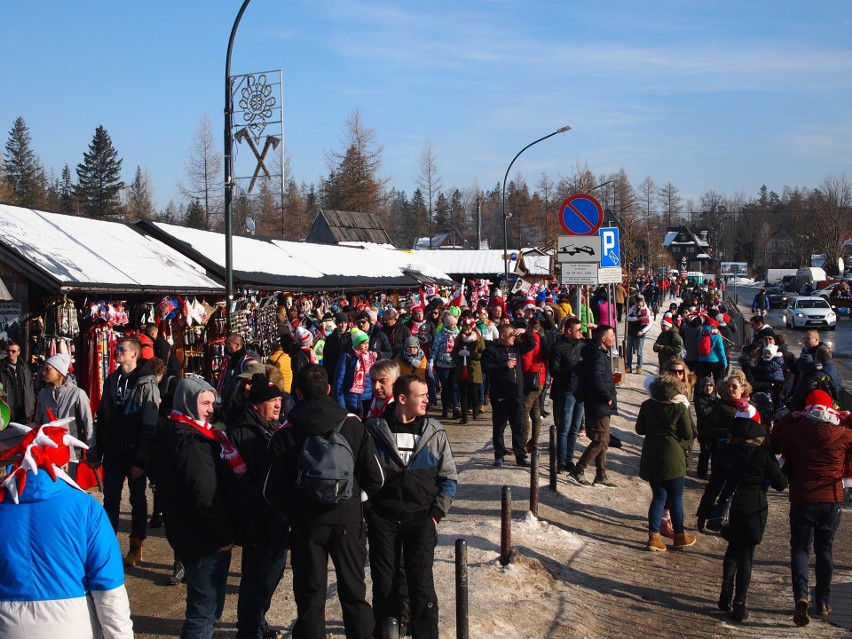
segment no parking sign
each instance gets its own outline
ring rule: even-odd
[[[603,223],[604,213],[602,206],[593,196],[586,194],[575,194],[566,199],[560,208],[559,219],[560,224],[568,235],[591,235],[596,233]]]

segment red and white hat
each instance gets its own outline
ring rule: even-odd
[[[671,317],[669,316],[664,316],[661,321],[661,325],[664,326],[671,327],[673,326],[673,322]]]
[[[754,406],[748,404],[747,406],[742,408],[735,414],[735,418],[741,418],[750,419],[756,422],[760,422],[760,416],[758,412]]]
[[[311,345],[313,338],[313,336],[311,332],[302,326],[298,326],[295,330],[294,335],[295,340],[300,343],[301,347],[306,347]]]
[[[839,425],[840,421],[840,414],[834,407],[832,397],[826,392],[818,389],[813,391],[807,396],[805,408],[802,415],[813,421],[830,423],[834,425]]]

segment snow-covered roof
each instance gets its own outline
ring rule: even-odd
[[[176,250],[153,238],[142,236],[126,224],[46,212],[8,205],[0,204],[0,261],[8,261],[13,267],[36,280],[48,290],[104,292],[108,291],[169,293],[174,292],[223,292],[223,286],[206,274],[205,269]]]
[[[346,246],[288,241],[269,238],[233,236],[233,277],[244,287],[260,287],[291,291],[308,290],[388,288],[409,288],[419,286],[421,281],[416,274],[398,265],[393,255],[396,251],[382,248],[372,243],[369,249],[362,246]],[[143,233],[149,234],[179,249],[214,272],[223,276],[225,272],[225,249],[224,234],[150,221],[138,221],[137,228]],[[436,279],[450,281],[446,274],[442,272]]]
[[[670,246],[678,235],[680,233],[677,231],[670,231],[666,233],[663,242],[663,246],[666,247]]]
[[[503,256],[504,252],[498,249],[480,250],[448,250],[425,250],[417,251],[416,256],[421,260],[427,262],[451,275],[491,275],[503,273],[505,268]],[[524,264],[529,274],[544,276],[550,275],[550,257],[536,253],[524,254]],[[510,249],[509,254],[517,251]],[[509,266],[513,269],[514,265]]]

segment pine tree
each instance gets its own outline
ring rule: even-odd
[[[25,207],[37,208],[44,198],[44,172],[39,159],[31,147],[31,137],[24,118],[19,116],[14,122],[5,146],[3,159],[4,169],[4,180],[8,189],[13,195],[15,204]]]
[[[125,185],[120,179],[122,161],[118,156],[109,135],[103,126],[98,126],[88,150],[84,155],[83,162],[76,166],[78,181],[76,192],[82,214],[91,217],[104,219],[117,217],[122,214],[119,192]]]
[[[150,179],[146,171],[142,170],[141,166],[137,165],[135,176],[128,190],[127,215],[128,220],[133,220],[141,218],[148,218],[152,216],[154,211],[150,183]]]
[[[66,164],[61,172],[59,188],[59,198],[60,212],[65,213],[79,213],[76,206],[76,202],[74,196],[74,186],[71,175],[70,167]]]
[[[185,220],[184,222],[187,227],[197,229],[206,230],[206,214],[204,208],[198,199],[194,199],[187,208]]]

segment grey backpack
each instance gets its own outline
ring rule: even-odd
[[[353,450],[349,443],[340,431],[349,414],[332,431],[321,435],[307,435],[299,457],[296,484],[302,491],[317,502],[331,505],[350,500],[353,494],[355,461]]]

